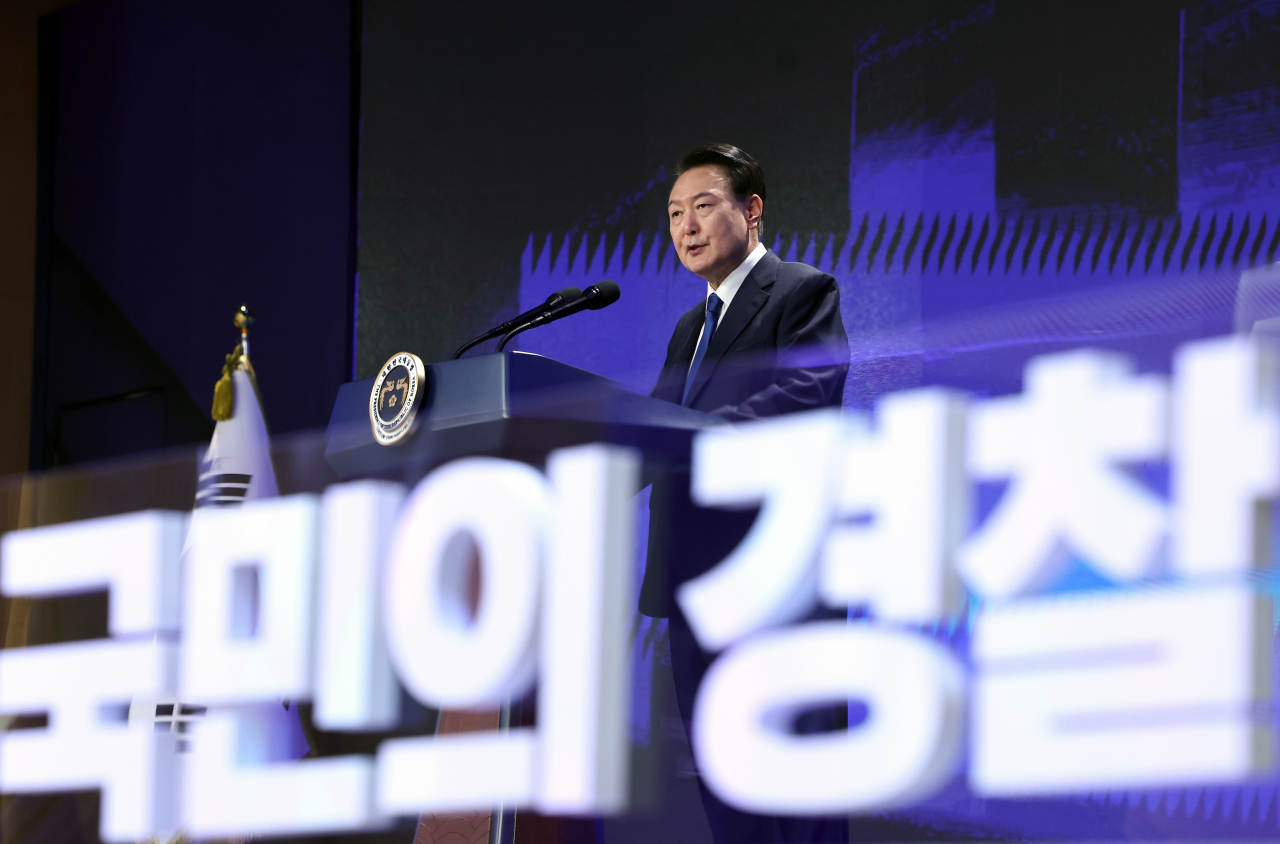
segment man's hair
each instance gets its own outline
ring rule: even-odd
[[[676,170],[676,178],[690,170],[705,166],[715,166],[724,171],[737,200],[743,203],[753,195],[758,195],[763,203],[766,199],[766,185],[762,167],[751,156],[735,146],[728,144],[717,143],[699,146],[689,150],[679,160]],[[757,231],[759,238],[763,240],[762,212]]]

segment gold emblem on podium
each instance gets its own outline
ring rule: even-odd
[[[425,383],[425,369],[421,360],[413,353],[401,352],[389,358],[380,370],[373,387],[369,404],[369,415],[375,440],[381,445],[393,445],[405,438],[411,432],[417,409],[419,393]]]

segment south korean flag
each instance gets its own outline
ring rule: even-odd
[[[246,357],[241,359],[240,367],[229,373],[234,387],[234,411],[231,418],[217,421],[210,444],[201,456],[197,489],[192,520],[200,518],[202,510],[212,507],[240,506],[245,501],[277,497],[278,489],[270,454],[270,442],[252,369]],[[205,707],[193,703],[173,700],[155,701],[133,700],[128,717],[134,723],[152,722],[155,730],[184,734],[178,745],[181,752],[190,749],[186,734],[196,726],[205,713]],[[279,704],[263,704],[272,711],[266,713],[279,732],[288,736],[286,757],[302,758],[310,749],[294,707],[286,701]],[[190,547],[190,530],[183,557]]]

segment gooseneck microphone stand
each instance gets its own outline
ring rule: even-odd
[[[550,295],[542,304],[505,322],[501,325],[486,332],[472,339],[463,345],[451,356],[451,360],[458,358],[469,349],[488,340],[505,335],[519,325],[532,318],[544,315],[564,303],[581,298],[582,290],[576,286],[570,286]]]

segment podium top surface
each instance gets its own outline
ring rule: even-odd
[[[384,446],[376,443],[367,412],[375,377],[351,382],[340,387],[326,435],[325,457],[342,478],[400,470],[417,473],[457,457],[481,454],[507,457],[538,463],[553,449],[590,442],[605,442],[636,447],[648,456],[669,460],[685,459],[695,431],[721,421],[716,417],[635,393],[611,379],[532,353],[503,352],[426,365],[426,387],[411,433],[396,445]]]

